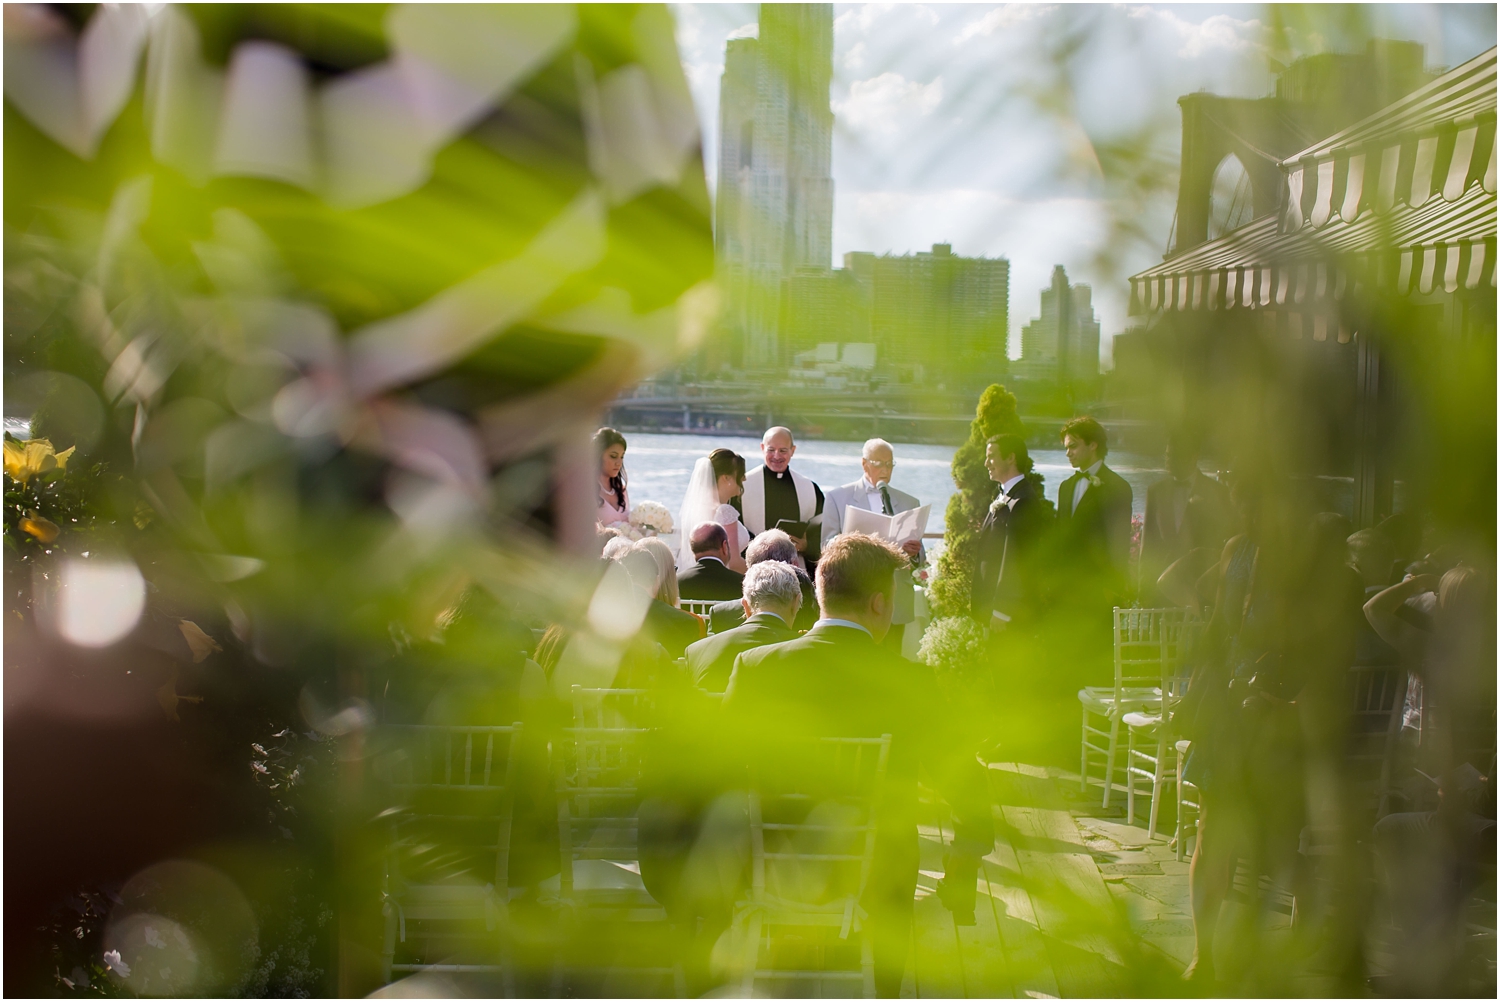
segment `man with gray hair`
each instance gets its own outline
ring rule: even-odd
[[[889,486],[895,464],[893,447],[882,438],[872,438],[865,443],[862,452],[862,476],[857,480],[827,492],[823,525],[823,542],[825,546],[844,531],[847,509],[852,506],[889,516],[921,507],[916,497]],[[899,650],[904,637],[904,624],[915,620],[913,575],[909,567],[898,570],[896,584],[896,607],[887,643]],[[910,562],[921,563],[923,553],[921,541],[911,540],[902,547]]]
[[[748,566],[767,561],[779,561],[791,565],[801,585],[802,602],[801,609],[794,620],[789,620],[797,631],[809,630],[817,618],[817,604],[812,580],[796,563],[797,552],[794,541],[783,530],[771,529],[755,537],[746,549],[745,558]],[[745,615],[740,600],[719,602],[711,608],[710,622],[712,631],[717,634],[729,631],[743,623]]]
[[[774,560],[764,560],[751,565],[744,577],[741,604],[745,620],[742,625],[722,633],[716,633],[689,646],[686,653],[689,670],[696,686],[708,692],[724,692],[736,659],[743,651],[792,639],[797,635],[792,627],[802,603],[800,583],[796,570],[789,564]]]

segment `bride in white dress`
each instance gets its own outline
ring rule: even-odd
[[[731,450],[720,448],[696,462],[679,515],[677,526],[681,536],[678,557],[679,572],[696,565],[696,559],[691,550],[690,538],[693,528],[706,521],[717,522],[725,527],[730,541],[730,569],[743,573],[746,569],[743,553],[751,536],[740,520],[739,511],[728,502],[741,494],[746,468],[744,459]]]

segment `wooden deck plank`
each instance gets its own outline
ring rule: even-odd
[[[1061,996],[1118,994],[1125,984],[1119,951],[1111,940],[1118,911],[1095,863],[1052,778],[1041,767],[1005,763],[990,770],[1000,808],[1000,828],[1014,850],[1017,867],[1037,921]]]
[[[1007,975],[1017,997],[1024,997],[1030,992],[1056,997],[1059,993],[1057,983],[1029,894],[1020,884],[1020,873],[1010,846],[1003,842],[983,864],[981,878],[995,922],[997,936],[1007,964]]]
[[[953,927],[966,995],[971,998],[1015,997],[1016,993],[1009,959],[999,932],[999,909],[990,893],[990,885],[987,875],[982,872],[976,876],[976,899],[973,925],[961,926],[954,922],[949,912],[949,923]],[[937,828],[939,840],[945,849],[952,837],[951,819],[945,823],[940,816]]]
[[[983,863],[977,879],[975,915],[975,925],[958,927],[961,955],[964,959],[972,997],[995,998],[1011,998],[1017,995],[1013,974],[1013,966],[999,931],[1001,909],[989,892],[989,885]]]
[[[935,891],[943,871],[943,857],[948,835],[940,825],[919,825],[920,866],[914,920],[914,957],[918,971],[917,985],[918,997],[970,997],[967,971],[952,915],[936,896]]]

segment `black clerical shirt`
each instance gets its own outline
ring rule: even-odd
[[[767,529],[775,528],[779,520],[803,521],[795,485],[789,472],[776,473],[767,467],[764,474],[765,494],[765,524]],[[808,559],[813,559],[819,549],[820,533],[815,531],[810,533],[807,541]],[[824,496],[818,484],[813,484],[816,503],[814,514],[822,514],[824,507]]]

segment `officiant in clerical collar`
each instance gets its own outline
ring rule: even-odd
[[[766,431],[761,444],[763,464],[747,472],[741,501],[744,524],[754,536],[785,522],[795,524],[780,526],[792,536],[805,567],[811,572],[816,563],[821,541],[821,517],[824,506],[824,494],[818,485],[791,468],[790,464],[796,450],[792,432],[784,427],[774,427]]]

